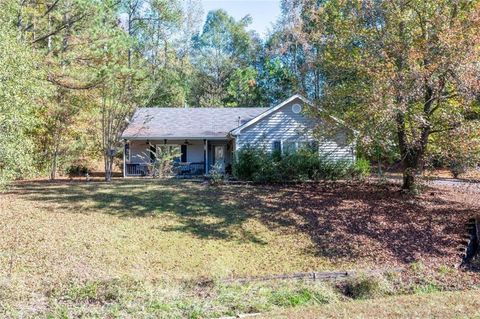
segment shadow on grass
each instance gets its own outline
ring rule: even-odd
[[[171,180],[148,180],[137,180],[115,181],[109,184],[102,182],[78,183],[80,182],[38,183],[23,184],[16,187],[12,192],[26,197],[30,200],[48,208],[51,204],[60,205],[59,212],[82,213],[105,213],[126,218],[169,215],[174,215],[181,225],[162,229],[168,231],[174,231],[189,232],[201,238],[211,238],[228,239],[232,236],[229,232],[231,226],[242,224],[252,216],[253,212],[248,209],[248,204],[237,201],[234,197],[235,189],[209,188],[195,182]],[[258,243],[263,242],[252,234],[245,232],[244,237]]]
[[[465,223],[473,212],[471,207],[467,207],[445,191],[436,190],[433,194],[428,192],[418,197],[412,197],[397,191],[397,186],[392,185],[380,186],[376,184],[342,183],[330,183],[278,186],[250,186],[234,185],[210,187],[195,182],[171,180],[127,180],[110,183],[87,183],[29,184],[19,185],[14,191],[32,201],[36,205],[60,205],[61,211],[73,213],[105,213],[127,218],[154,216],[174,216],[179,224],[174,226],[165,226],[160,230],[188,233],[201,238],[231,240],[238,240],[238,234],[233,236],[233,230],[240,230],[242,241],[260,244],[267,243],[242,227],[249,220],[256,220],[272,230],[292,234],[299,233],[308,234],[314,247],[306,253],[334,259],[355,261],[359,258],[388,263],[408,263],[418,260],[433,258],[446,263],[453,262],[457,256],[456,248]]]

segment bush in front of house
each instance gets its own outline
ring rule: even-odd
[[[233,168],[233,175],[240,180],[254,180],[254,175],[261,171],[262,171],[264,165],[265,165],[264,161],[269,158],[268,154],[261,149],[246,146],[236,153],[236,159]]]
[[[365,179],[367,177],[371,174],[371,165],[369,161],[363,158],[357,158],[355,162],[351,168],[351,173],[353,178],[361,179]]]
[[[67,167],[65,171],[67,175],[71,178],[75,177],[84,176],[88,173],[89,173],[89,168],[84,165],[72,165],[68,167]]]
[[[246,146],[237,152],[233,168],[233,174],[237,179],[241,180],[265,183],[272,183],[296,181],[319,180],[335,180],[345,178],[362,178],[366,176],[370,173],[370,166],[367,160],[360,160],[354,163],[348,160],[332,160],[327,156],[320,156],[317,152],[307,148],[301,149],[287,154],[269,153],[262,149],[249,146]]]

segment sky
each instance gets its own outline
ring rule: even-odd
[[[268,29],[272,29],[272,23],[274,23],[280,15],[280,0],[222,0],[202,0],[202,3],[204,11],[204,17],[203,21],[205,21],[206,16],[209,11],[219,9],[224,9],[237,20],[238,20],[249,14],[251,15],[253,21],[249,28],[256,31],[264,38],[267,34]]]

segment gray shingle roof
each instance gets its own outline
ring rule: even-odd
[[[230,131],[264,112],[269,108],[139,108],[135,113],[131,121],[126,130],[122,133],[122,138],[128,139],[155,138],[219,138],[226,137]]]

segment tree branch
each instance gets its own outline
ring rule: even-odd
[[[61,0],[56,0],[51,6],[47,7],[47,8],[46,12],[39,18],[42,18],[48,15],[57,5],[60,1]],[[31,23],[22,30],[24,31],[28,31],[30,29],[34,26],[34,23]]]
[[[446,132],[447,131],[451,131],[457,129],[460,125],[461,124],[457,123],[452,126],[445,128],[435,130],[431,130],[430,133],[430,134]]]
[[[58,86],[60,86],[64,88],[76,90],[88,90],[94,88],[100,84],[104,81],[104,78],[100,78],[97,80],[93,82],[86,84],[82,85],[74,84],[70,84],[64,83],[56,79],[51,75],[49,75],[47,79],[50,82]]]
[[[34,44],[41,41],[46,39],[51,36],[56,34],[61,31],[67,27],[72,25],[77,22],[83,19],[86,15],[87,14],[84,14],[80,15],[75,19],[70,20],[65,23],[55,30],[47,34],[33,40],[32,40],[31,44]]]

